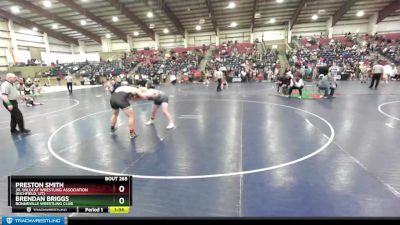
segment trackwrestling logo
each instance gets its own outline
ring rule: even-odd
[[[64,217],[3,217],[2,224],[3,222],[3,225],[7,224],[20,225],[18,224],[29,225],[45,224],[60,225],[64,225]]]

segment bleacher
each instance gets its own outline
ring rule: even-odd
[[[149,55],[145,58],[144,65],[138,69],[138,73],[145,76],[153,76],[158,75],[169,72],[176,74],[179,72],[188,73],[187,75],[193,74],[198,68],[200,62],[202,58],[203,52],[197,47],[192,47],[188,48],[175,48],[170,50],[166,57],[163,51],[158,53],[153,51],[153,55]]]
[[[324,46],[329,45],[332,39],[337,43],[339,43],[343,45],[345,47],[352,47],[353,45],[353,43],[345,36],[334,36],[336,37],[328,38],[322,37],[316,38],[312,37],[302,38],[300,39],[300,43],[302,47],[307,47],[312,49],[316,49],[320,47],[318,46]]]
[[[268,49],[263,53],[259,52],[256,47],[256,46],[250,43],[237,43],[227,42],[229,43],[220,45],[214,53],[212,59],[208,62],[206,66],[206,70],[213,71],[219,70],[221,67],[225,67],[227,72],[228,77],[238,76],[242,73],[246,72],[251,78],[255,74],[264,73],[264,78],[266,75],[265,71],[271,70],[273,71],[278,64],[277,62],[278,60],[278,52]],[[253,75],[248,74],[252,73]]]
[[[365,42],[367,48],[368,48],[372,51],[379,52],[377,53],[381,54],[387,58],[392,62],[396,64],[400,64],[400,33],[388,33],[390,34],[386,34],[380,35],[381,34],[371,35],[361,35],[359,38],[364,42]],[[362,45],[364,43],[352,42],[356,44]]]

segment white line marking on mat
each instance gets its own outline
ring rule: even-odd
[[[44,157],[39,160],[42,162],[47,160],[51,157],[48,156],[46,157]]]
[[[400,198],[400,192],[398,191],[393,187],[389,184],[384,181],[378,176],[368,170],[368,168],[357,159],[350,154],[350,153],[343,149],[340,145],[335,142],[332,143],[335,145],[343,152],[349,157],[357,164],[362,168],[369,174],[381,183],[394,195],[398,198]]]
[[[307,119],[304,120],[310,125],[313,126],[313,124]]]
[[[52,133],[48,140],[47,144],[49,152],[56,158],[62,162],[76,168],[96,173],[110,175],[121,176],[132,176],[133,178],[152,179],[199,179],[212,178],[233,176],[249,174],[257,173],[276,169],[292,165],[301,162],[318,154],[327,148],[332,142],[335,136],[335,131],[333,127],[327,120],[320,116],[306,110],[290,106],[280,104],[264,102],[257,101],[243,100],[221,100],[209,99],[206,101],[235,102],[245,102],[263,104],[267,104],[281,107],[300,111],[313,116],[321,120],[329,127],[330,131],[330,136],[325,144],[318,149],[307,155],[297,159],[284,163],[268,167],[257,169],[244,171],[234,172],[215,174],[195,175],[185,176],[152,176],[132,174],[128,174],[112,172],[90,168],[71,162],[65,159],[59,155],[55,152],[52,146],[52,141],[55,136],[59,131],[68,126],[76,122],[89,117],[92,116],[107,112],[110,112],[110,110],[101,111],[84,116],[71,121],[59,127],[56,131]],[[187,99],[189,100],[174,101],[176,102],[193,101],[193,99]]]
[[[380,104],[378,107],[378,111],[382,114],[392,119],[400,121],[400,118],[398,118],[388,114],[382,110],[382,106],[395,103],[400,103],[400,101],[391,101],[393,102],[388,102]]]
[[[391,128],[394,128],[392,124],[388,123],[385,123],[385,125]]]

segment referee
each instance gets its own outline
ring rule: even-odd
[[[18,104],[17,100],[18,96],[18,92],[14,84],[15,83],[17,79],[16,75],[12,73],[8,73],[6,76],[6,81],[2,84],[0,89],[1,91],[1,95],[3,102],[3,104],[8,111],[10,112],[11,116],[11,122],[10,124],[11,128],[10,130],[12,134],[17,134],[18,132],[17,128],[16,127],[18,123],[19,131],[19,132],[25,134],[30,133],[30,130],[26,129],[25,130],[23,116],[21,112],[18,108]]]
[[[65,79],[67,83],[67,88],[69,92],[69,94],[72,94],[73,78],[70,72],[68,72],[68,74],[65,78]]]
[[[220,68],[219,70],[215,72],[216,77],[218,82],[217,91],[218,92],[220,92],[222,90],[221,87],[222,83],[223,73]]]

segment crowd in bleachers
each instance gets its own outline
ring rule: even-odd
[[[224,72],[227,77],[240,77],[252,80],[258,79],[262,80],[270,78],[277,74],[280,68],[280,64],[278,58],[278,51],[269,49],[264,52],[259,52],[255,45],[247,43],[227,42],[229,43],[224,43],[216,49],[211,60],[206,64],[206,74],[210,74],[213,76],[216,71],[220,70]]]
[[[188,77],[192,78],[199,74],[198,67],[209,47],[204,45],[200,47],[180,48],[176,48],[169,50],[162,49],[157,51],[148,49],[142,50],[138,50],[132,49],[131,52],[125,54],[121,59],[115,60],[102,60],[99,62],[89,62],[89,61],[74,63],[60,63],[57,61],[51,63],[49,70],[41,73],[40,76],[48,78],[44,85],[50,85],[49,79],[53,77],[57,79],[59,86],[64,77],[70,74],[77,78],[82,78],[88,82],[93,83],[99,82],[99,78],[104,77],[105,79],[128,80],[135,83],[135,80],[162,79],[166,82],[166,76],[171,75],[178,76],[183,79],[183,77]],[[37,65],[38,60],[30,60],[22,65],[30,66]],[[133,68],[137,67],[140,62],[141,64],[135,72],[131,74]]]
[[[41,73],[42,77],[53,77],[57,78],[59,85],[61,80],[69,74],[92,81],[99,77],[104,77],[107,79],[121,79],[133,82],[144,80],[150,80],[165,81],[171,77],[179,82],[183,81],[204,80],[205,74],[197,70],[209,47],[204,45],[200,47],[181,48],[153,50],[148,49],[142,50],[137,50],[133,49],[120,60],[94,62],[66,63],[58,63],[58,61],[51,64],[51,70]],[[209,76],[213,76],[215,70],[219,70],[222,68],[227,76],[245,77],[249,79],[257,79],[261,76],[261,80],[269,78],[271,79],[279,73],[280,65],[277,55],[279,53],[275,50],[267,49],[264,53],[259,52],[254,44],[229,41],[218,46],[206,67]],[[131,70],[136,67],[139,63],[141,64],[135,72],[130,74]]]
[[[168,53],[164,53],[163,51],[154,53],[145,58],[142,65],[138,70],[138,73],[142,76],[152,77],[156,76],[160,76],[163,74],[177,74],[181,73],[187,76],[193,76],[196,71],[197,71],[199,64],[202,59],[202,54],[195,50],[189,50],[178,52],[172,50]]]
[[[64,76],[68,74],[69,73],[74,73],[78,71],[83,67],[88,64],[89,64],[89,62],[71,63],[61,63],[55,62],[57,63],[51,63],[51,68],[49,71],[43,72],[42,76],[46,77],[49,76]]]
[[[396,64],[400,64],[400,33],[387,34],[381,35],[377,33],[373,35],[367,35],[369,34],[364,35],[354,34],[349,33],[345,35],[349,39],[355,44],[363,48],[366,48],[372,51],[375,51],[385,56],[392,62]]]
[[[301,49],[287,52],[288,61],[292,70],[301,69],[312,71],[304,74],[311,79],[316,77],[318,73],[317,71],[319,67],[332,67],[334,64],[338,69],[338,74],[351,79],[362,79],[361,71],[364,66],[368,69],[371,68],[373,63],[388,64],[392,67],[392,72],[389,73],[395,76],[397,75],[397,69],[394,64],[390,65],[391,62],[380,60],[374,53],[378,52],[385,55],[396,63],[399,59],[399,51],[397,41],[390,40],[382,36],[375,35],[371,36],[366,35],[362,36],[357,34],[347,33],[343,36],[330,38],[317,38],[313,37],[305,38],[300,38]]]
[[[400,64],[400,33],[392,33],[383,35],[376,33],[373,35],[364,34],[366,35],[353,34],[349,32],[349,33],[345,35],[350,41],[360,49],[364,49],[371,52],[375,54],[377,53],[386,57],[387,58],[379,63],[385,66],[384,67],[386,72],[385,72],[384,76],[394,77],[398,80],[400,76],[397,71],[398,71]]]
[[[205,73],[198,72],[200,63],[209,47],[205,46],[199,47],[152,50],[132,50],[119,60],[94,62],[69,63],[60,64],[56,61],[50,70],[41,75],[46,76],[55,76],[58,80],[69,74],[84,77],[90,80],[94,80],[98,77],[105,77],[112,80],[114,76],[134,83],[143,80],[156,80],[157,82],[169,80],[185,81],[202,80],[206,77],[214,77],[216,71],[223,71],[226,78],[240,77],[249,80],[276,80],[281,71],[281,64],[278,59],[278,51],[270,49],[259,50],[256,45],[249,43],[241,43],[229,41],[223,43],[213,51],[211,59],[207,62]],[[347,33],[343,36],[330,38],[324,37],[310,37],[298,39],[301,44],[301,48],[296,50],[287,52],[288,61],[287,70],[283,74],[287,72],[301,76],[305,79],[317,79],[321,67],[331,68],[335,67],[339,76],[351,79],[362,79],[366,71],[372,67],[372,63],[377,63],[376,52],[383,54],[393,62],[398,64],[400,59],[399,52],[400,34],[382,35],[363,35]],[[396,76],[398,69],[391,65],[392,71],[387,73]],[[141,63],[135,73],[130,74],[131,70]],[[386,62],[378,61],[383,64],[391,64]]]
[[[88,61],[76,63],[64,63],[60,64],[57,62],[51,64],[52,68],[48,71],[41,74],[44,76],[65,76],[68,74],[73,74],[85,77],[90,77],[90,78],[101,75],[119,75],[122,73],[127,73],[138,64],[138,55],[132,52],[129,55],[119,60],[115,60],[109,61],[111,60],[96,62],[90,62]]]

